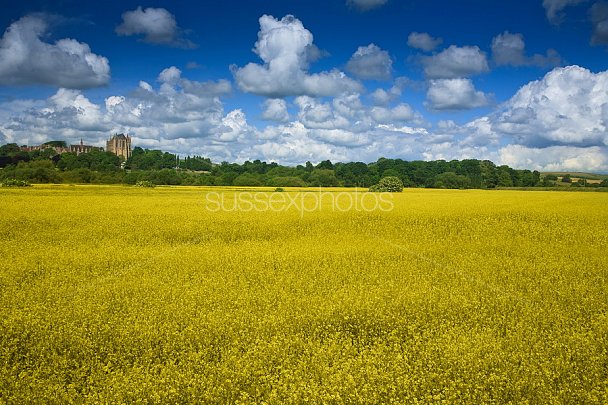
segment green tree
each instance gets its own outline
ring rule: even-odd
[[[401,180],[397,177],[393,176],[389,176],[387,177],[383,177],[379,182],[379,183],[371,187],[370,186],[370,191],[375,192],[403,192],[403,184]]]
[[[276,177],[269,179],[267,185],[274,187],[307,187],[308,184],[302,179],[300,177],[290,176],[285,177]]]
[[[435,177],[435,188],[460,189],[467,188],[471,187],[471,179],[464,175],[459,175],[453,172],[445,172],[440,174]]]
[[[504,165],[499,167],[498,176],[498,182],[497,186],[502,187],[512,187],[514,186],[513,179],[510,172],[510,168]]]
[[[314,169],[310,175],[309,182],[312,186],[329,187],[334,187],[339,185],[339,182],[335,175],[334,170],[324,169]]]
[[[326,160],[321,162],[315,167],[318,169],[322,169],[333,170],[334,168],[334,166],[330,160]]]
[[[251,173],[243,173],[234,179],[232,183],[235,186],[262,186],[263,184],[259,177]]]

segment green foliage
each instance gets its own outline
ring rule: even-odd
[[[11,179],[4,179],[2,182],[2,187],[30,187],[31,185],[30,183],[24,180],[14,179],[15,178]]]
[[[310,185],[318,187],[334,187],[339,185],[339,182],[335,175],[334,170],[328,169],[323,169],[315,168],[310,175],[309,180]]]
[[[268,182],[268,186],[279,187],[307,187],[308,184],[300,177],[290,176],[285,177],[277,177],[271,178]]]
[[[62,175],[63,181],[69,183],[92,183],[96,176],[96,173],[86,168],[80,168],[82,169],[77,169],[64,172]]]
[[[379,183],[369,188],[369,192],[402,192],[404,187],[402,182],[399,178],[392,176],[384,177],[379,181]]]
[[[211,171],[213,166],[211,161],[209,158],[205,158],[198,156],[192,156],[194,157],[187,156],[186,158],[179,161],[179,168],[188,170],[197,171]]]
[[[95,171],[105,172],[118,171],[120,167],[120,158],[111,152],[94,150],[90,152],[78,155],[73,152],[61,154],[57,164],[58,168],[65,171],[81,169],[87,169]]]
[[[330,160],[327,160],[323,161],[318,164],[317,163],[316,169],[327,170],[333,170],[334,168],[334,166]]]
[[[497,187],[512,187],[517,185],[513,180],[514,174],[514,170],[505,165],[498,167],[498,182]]]
[[[463,175],[459,175],[453,172],[445,172],[436,176],[435,185],[436,189],[437,188],[458,189],[462,189],[471,187],[471,179]]]
[[[235,186],[261,186],[264,184],[263,183],[257,175],[250,173],[243,173],[235,178],[232,183]]]
[[[29,153],[21,150],[18,145],[14,143],[4,145],[0,146],[0,168],[6,167],[10,165],[16,165],[20,162],[26,162],[32,160],[32,158]]]
[[[135,170],[150,170],[171,169],[176,167],[178,163],[176,155],[158,150],[145,150],[139,147],[135,147],[132,152],[132,156],[127,160],[126,165],[127,168]]]
[[[176,170],[170,169],[163,169],[159,170],[154,170],[148,171],[146,175],[142,179],[147,180],[157,185],[180,185],[182,181],[182,177],[180,175]]]
[[[33,160],[35,161],[26,162],[22,161],[17,164],[17,166],[8,167],[0,171],[0,177],[5,178],[13,178],[27,181],[33,183],[61,183],[61,177],[50,160]]]
[[[150,188],[156,187],[155,186],[155,184],[150,181],[146,180],[140,180],[142,181],[138,181],[135,183],[135,187]]]
[[[246,186],[297,187],[315,186],[334,187],[371,187],[384,177],[398,177],[406,187],[486,188],[505,187],[525,187],[548,186],[551,177],[547,175],[541,183],[540,172],[527,170],[515,170],[507,166],[498,167],[491,162],[471,159],[446,161],[409,161],[381,158],[377,162],[369,163],[358,162],[336,163],[326,160],[314,165],[310,162],[294,167],[283,166],[258,160],[247,161],[242,164],[223,162],[214,165],[209,158],[198,156],[188,156],[182,159],[171,153],[134,147],[132,156],[125,164],[128,174],[122,173],[120,158],[109,152],[96,151],[79,155],[68,153],[58,155],[51,149],[40,151],[24,152],[15,144],[0,145],[0,167],[6,167],[10,171],[21,162],[29,162],[39,160],[50,160],[63,172],[59,175],[43,177],[36,182],[60,181],[75,182],[135,184],[136,180],[148,180],[158,184]],[[89,169],[91,174],[80,169]]]
[[[284,192],[284,189],[282,187],[279,187],[275,188],[274,192]]]

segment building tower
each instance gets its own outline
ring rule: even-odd
[[[118,156],[121,157],[125,160],[129,159],[131,156],[131,139],[129,135],[119,134],[115,134],[112,138],[108,140],[106,146],[106,150],[113,153]]]

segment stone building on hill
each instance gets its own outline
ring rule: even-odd
[[[117,134],[107,141],[106,146],[106,151],[111,152],[125,160],[130,159],[132,151],[131,146],[131,139],[129,135]]]
[[[84,145],[82,138],[80,142],[81,143],[74,145],[70,145],[69,147],[69,151],[78,155],[82,154],[83,153],[89,153],[96,150],[97,151],[103,151],[103,148],[89,145]]]
[[[43,151],[49,149],[54,150],[56,154],[70,153],[74,153],[77,155],[84,153],[89,153],[93,151],[103,151],[103,148],[90,145],[85,145],[81,139],[80,143],[75,145],[68,145],[63,141],[51,141],[40,145],[30,146],[23,146],[19,148],[23,151],[29,152],[38,151]]]

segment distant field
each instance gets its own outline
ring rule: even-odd
[[[579,172],[542,172],[541,174],[542,176],[549,175],[554,175],[560,177],[562,177],[568,174],[573,178],[580,178],[594,180],[603,180],[608,178],[608,174],[599,174]]]
[[[504,191],[411,189],[380,199],[348,189],[322,195],[316,190],[270,193],[270,189],[168,188],[142,189],[118,186],[37,186],[26,189],[0,189],[0,403],[133,403],[303,403],[608,403],[608,295],[606,249],[608,245],[608,194]]]

